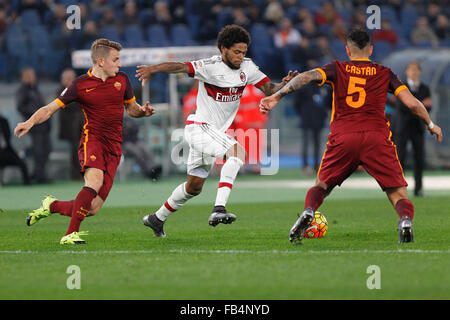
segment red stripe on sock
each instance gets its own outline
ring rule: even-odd
[[[173,212],[177,211],[169,205],[167,201],[164,203],[164,205],[169,211]]]
[[[395,208],[400,218],[404,217],[402,216],[407,216],[412,220],[414,217],[414,207],[413,203],[410,200],[406,199],[402,199],[398,200],[395,206]]]
[[[222,183],[219,183],[219,188],[225,187],[229,187],[228,188],[232,189],[233,185],[234,184],[224,182],[220,182]]]

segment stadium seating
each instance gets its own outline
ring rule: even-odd
[[[191,33],[189,29],[186,25],[182,24],[177,24],[173,26],[172,26],[170,30],[170,34],[171,42],[173,46],[184,46],[195,45],[195,42],[193,41]]]
[[[147,31],[148,46],[153,47],[162,47],[169,46],[170,43],[167,37],[166,31],[164,27],[160,24],[153,24],[148,27],[146,31]]]
[[[101,36],[114,41],[120,42],[121,40],[120,34],[118,29],[114,26],[106,26],[102,28],[100,32],[101,34]]]
[[[40,26],[41,24],[41,20],[38,12],[34,9],[27,9],[22,12],[21,17],[22,25],[27,27],[28,28],[32,28],[36,26]]]
[[[392,47],[390,43],[386,41],[377,41],[374,46],[373,53],[374,56],[374,60],[376,60],[376,62],[381,63],[382,59],[388,55],[392,50]]]
[[[141,28],[137,25],[132,25],[125,27],[123,34],[124,38],[124,46],[130,48],[137,48],[146,46],[146,42],[145,42]]]

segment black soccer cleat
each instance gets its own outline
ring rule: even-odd
[[[293,243],[300,243],[304,236],[304,234],[307,229],[311,224],[314,218],[314,213],[312,209],[311,208],[307,208],[297,220],[293,227],[291,229],[289,233],[289,241]]]
[[[160,237],[164,238],[167,237],[163,229],[164,222],[158,219],[156,215],[154,214],[150,214],[143,217],[143,223],[144,225],[149,227],[153,230],[155,238],[156,237]]]
[[[414,242],[413,230],[412,226],[412,222],[410,218],[406,216],[405,216],[400,219],[400,220],[398,224],[399,242],[399,243],[403,243]]]
[[[221,206],[215,206],[212,213],[209,218],[208,222],[210,226],[214,227],[220,223],[226,224],[230,224],[236,220],[236,215],[235,215],[231,213],[227,213],[225,207]]]

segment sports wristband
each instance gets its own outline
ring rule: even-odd
[[[430,120],[430,122],[427,126],[428,129],[432,129],[434,127],[434,123]]]

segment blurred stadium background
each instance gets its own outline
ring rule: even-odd
[[[25,67],[33,67],[37,74],[39,87],[47,102],[55,98],[61,72],[66,68],[72,67],[72,53],[89,48],[94,39],[104,37],[118,41],[126,48],[152,48],[214,46],[217,34],[224,25],[232,23],[244,26],[251,33],[252,41],[248,54],[274,82],[278,82],[291,69],[302,71],[335,59],[346,59],[344,39],[347,30],[356,25],[366,26],[366,8],[374,3],[380,7],[382,30],[372,31],[375,46],[373,60],[389,66],[402,77],[407,62],[418,59],[423,69],[422,81],[430,86],[433,102],[432,117],[444,130],[444,143],[437,145],[429,135],[426,139],[427,169],[450,169],[450,141],[447,137],[450,131],[450,7],[448,1],[402,0],[369,1],[359,0],[348,1],[340,0],[286,0],[282,1],[260,0],[169,0],[165,1],[131,0],[22,0],[0,0],[0,114],[8,119],[12,128],[22,119],[16,108],[15,93],[20,84],[20,72]],[[160,104],[161,110],[158,116],[137,121],[142,129],[140,133],[153,150],[157,161],[164,161],[171,147],[170,132],[183,126],[182,100],[193,84],[187,76],[171,78],[165,75],[157,75],[143,93],[135,77],[135,65],[122,68],[130,76],[138,101],[150,95],[152,104]],[[280,128],[280,167],[302,167],[300,144],[303,138],[299,126],[299,116],[295,110],[293,97],[288,96],[277,112],[271,113],[267,128]],[[57,113],[52,119],[52,149],[49,169],[52,179],[68,179],[69,145],[58,138]],[[290,25],[301,35],[294,44],[280,45],[276,39],[277,31]],[[79,30],[68,30],[66,23],[68,15],[66,8],[74,4],[80,7],[81,26]],[[29,147],[31,139],[13,139],[13,145],[31,166]],[[140,176],[139,168],[133,161],[125,162],[120,169],[124,179]],[[4,183],[20,181],[19,170],[9,168],[2,171],[2,179]],[[183,172],[183,168],[165,167],[165,174]],[[324,149],[327,130],[323,130],[321,144]],[[78,75],[86,72],[86,68],[75,68]]]

